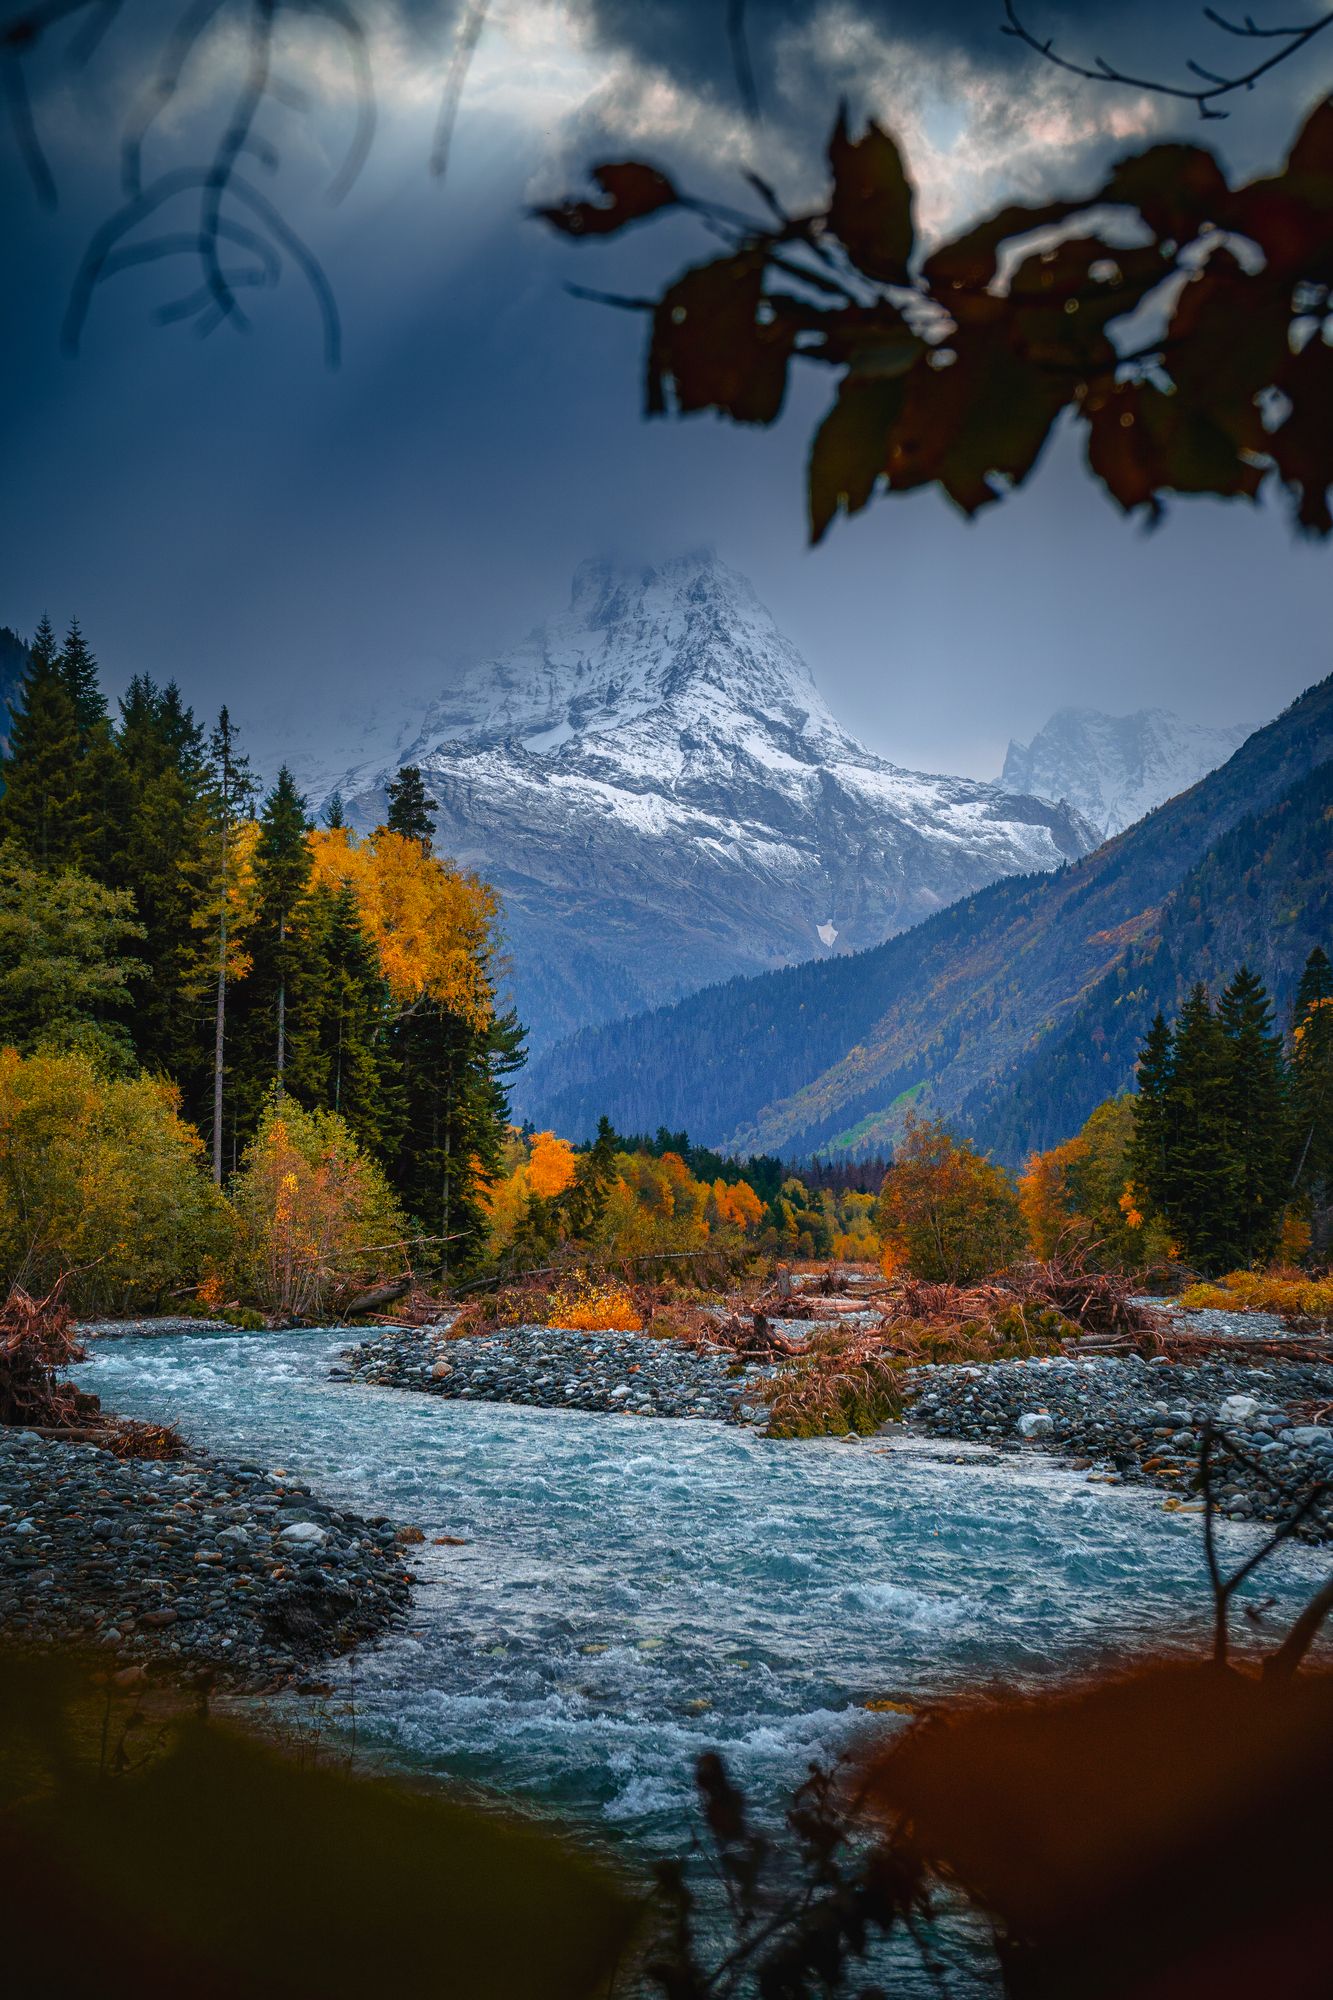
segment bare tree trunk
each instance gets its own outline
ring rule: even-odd
[[[222,1180],[223,1126],[223,1089],[225,1030],[227,942],[228,936],[228,865],[229,853],[227,807],[224,800],[224,813],[222,843],[221,902],[215,1025],[213,1097],[213,1178],[220,1187]]]
[[[276,1059],[277,1097],[280,1102],[284,1091],[285,1050],[285,910],[279,917],[279,976],[277,1002],[277,1042]]]

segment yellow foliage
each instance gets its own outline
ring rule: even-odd
[[[314,830],[310,835],[314,883],[352,889],[362,927],[376,951],[390,994],[402,1006],[425,994],[476,1026],[484,1026],[493,1008],[488,972],[498,907],[494,892],[473,875],[465,875],[424,851],[419,841],[381,829],[365,841],[358,841],[347,828]]]
[[[156,1078],[106,1078],[85,1054],[41,1052],[25,1058],[10,1048],[0,1050],[0,1290],[18,1280],[33,1292],[48,1290],[62,1273],[69,1274],[68,1301],[82,1311],[144,1309],[196,1276],[208,1255],[226,1247],[227,1207],[204,1171],[200,1138],[180,1116],[176,1086]]]
[[[1073,1191],[1070,1186],[1070,1169],[1086,1158],[1089,1150],[1086,1140],[1076,1137],[1046,1152],[1031,1154],[1018,1183],[1019,1205],[1032,1249],[1038,1258],[1046,1260],[1054,1256],[1062,1238],[1067,1238],[1075,1222]]]
[[[572,1185],[576,1177],[576,1156],[572,1145],[549,1131],[535,1135],[527,1168],[528,1184],[532,1192],[542,1199],[549,1199],[560,1194]]]
[[[586,1278],[559,1287],[550,1295],[546,1319],[551,1326],[571,1330],[641,1332],[643,1323],[632,1298],[624,1288],[614,1283],[597,1284]]]
[[[322,1314],[339,1286],[403,1267],[406,1226],[380,1170],[360,1148],[342,1119],[330,1111],[307,1111],[290,1099],[268,1108],[231,1190],[238,1223],[237,1273],[246,1295],[265,1311],[288,1318]]]
[[[1212,1283],[1195,1284],[1181,1294],[1179,1302],[1182,1307],[1244,1312],[1251,1311],[1314,1317],[1333,1315],[1333,1278],[1313,1278],[1292,1268],[1280,1268],[1268,1271],[1235,1271]]]

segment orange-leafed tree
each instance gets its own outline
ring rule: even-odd
[[[883,1243],[896,1267],[920,1278],[955,1283],[969,1283],[1005,1268],[1022,1251],[1023,1232],[1017,1194],[1006,1173],[964,1141],[955,1140],[942,1124],[911,1115],[876,1205],[876,1220]]]
[[[323,1314],[339,1293],[384,1273],[401,1271],[407,1259],[407,1226],[382,1171],[358,1145],[344,1121],[332,1112],[305,1110],[289,1097],[269,1105],[231,1188],[237,1227],[234,1272],[243,1297],[269,1314],[285,1319]]]

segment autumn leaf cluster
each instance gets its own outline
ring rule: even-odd
[[[714,411],[739,423],[769,425],[779,416],[794,360],[838,371],[836,396],[812,443],[807,484],[811,539],[818,541],[839,512],[856,513],[874,494],[936,486],[969,517],[1027,479],[1062,413],[1081,424],[1089,468],[1120,507],[1158,517],[1167,492],[1254,499],[1268,481],[1286,491],[1301,529],[1323,537],[1333,530],[1333,347],[1329,346],[1333,245],[1333,99],[1323,100],[1298,134],[1280,171],[1233,188],[1208,149],[1172,142],[1123,158],[1104,183],[1072,198],[1005,207],[951,242],[927,249],[917,235],[912,184],[896,140],[874,123],[857,139],[840,113],[827,149],[832,189],[823,208],[788,216],[769,187],[751,178],[774,219],[754,224],[679,191],[663,173],[636,161],[594,168],[602,199],[566,201],[538,212],[552,227],[576,239],[602,238],[648,217],[686,209],[732,240],[728,253],[689,267],[654,300],[613,300],[649,312],[646,413]]]

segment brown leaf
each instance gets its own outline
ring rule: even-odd
[[[1157,237],[1183,243],[1194,240],[1205,222],[1215,221],[1228,196],[1227,183],[1213,155],[1199,146],[1165,142],[1118,162],[1101,196],[1102,201],[1136,207]]]
[[[1076,370],[1083,367],[1106,369],[1116,356],[1104,330],[1110,322],[1134,310],[1152,290],[1168,276],[1172,267],[1156,245],[1116,251],[1096,237],[1081,237],[1029,257],[1015,270],[1008,293],[1013,307],[1013,342],[1020,352],[1045,365]]]
[[[971,515],[1002,497],[1001,481],[1020,485],[1034,466],[1057,415],[1075,394],[1076,378],[1033,367],[1013,350],[1004,321],[961,329],[949,344],[956,359],[945,367],[924,356],[907,375],[902,409],[889,440],[887,471],[889,488],[903,491],[935,480],[962,511]]]
[[[875,281],[906,285],[914,235],[912,212],[913,194],[896,142],[872,120],[860,141],[849,139],[845,104],[840,110],[828,150],[834,181],[828,221],[858,269]]]
[[[1297,519],[1302,528],[1320,537],[1333,533],[1333,517],[1329,504],[1329,490],[1333,485],[1333,350],[1318,337],[1307,342],[1299,354],[1289,356],[1277,384],[1292,402],[1291,414],[1267,441],[1282,480],[1301,491]]]
[[[668,178],[652,167],[633,161],[598,165],[591,170],[591,178],[609,198],[602,202],[568,200],[558,205],[534,209],[533,213],[561,232],[577,237],[608,235],[633,222],[679,202],[679,196]]]
[[[1232,197],[1224,219],[1226,225],[1253,239],[1261,248],[1271,273],[1322,283],[1333,281],[1333,100],[1325,99],[1315,110],[1293,144],[1283,174],[1249,183]]]
[[[1285,281],[1246,272],[1228,250],[1215,251],[1205,267],[1183,287],[1167,330],[1166,363],[1173,380],[1192,407],[1205,412],[1243,448],[1262,451],[1268,448],[1257,401],[1261,392],[1275,384],[1289,358],[1290,288]]]
[[[999,248],[1006,242],[1062,222],[1090,205],[1087,201],[1058,201],[1035,207],[1011,205],[953,242],[935,250],[923,265],[923,275],[952,311],[952,304],[947,295],[951,288],[985,288],[996,276]]]
[[[1325,97],[1314,109],[1292,146],[1287,159],[1287,170],[1294,174],[1320,176],[1333,175],[1333,97]]]
[[[901,378],[851,373],[840,384],[838,396],[813,439],[808,472],[808,501],[811,543],[818,544],[839,510],[849,515],[866,507],[877,479],[885,470],[889,435],[901,409],[905,387]]]
[[[666,386],[669,382],[681,414],[713,407],[743,423],[769,424],[777,417],[784,397],[788,364],[799,329],[796,315],[765,299],[763,288],[766,260],[762,251],[751,251],[695,267],[669,288],[655,310],[648,362],[647,413],[662,414],[667,408]]]
[[[1125,511],[1145,505],[1155,519],[1160,516],[1162,491],[1254,498],[1265,475],[1265,468],[1242,457],[1236,439],[1207,412],[1194,407],[1182,393],[1167,394],[1150,382],[1123,383],[1089,396],[1082,407],[1089,424],[1088,458],[1090,467]]]

